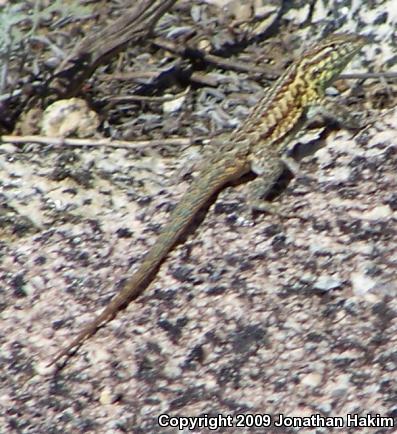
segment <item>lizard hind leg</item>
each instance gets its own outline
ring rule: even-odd
[[[258,176],[247,184],[247,203],[250,209],[251,213],[257,212],[274,214],[278,215],[282,215],[282,214],[278,205],[270,202],[268,199],[269,194],[274,187],[276,182],[285,170],[285,164],[280,158],[276,164],[270,165],[266,163],[262,165],[255,161],[251,162],[251,170]]]

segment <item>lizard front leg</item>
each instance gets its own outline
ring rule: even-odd
[[[335,123],[342,128],[349,130],[357,130],[367,125],[368,121],[366,112],[353,112],[342,102],[340,100],[329,97],[324,97],[321,101],[321,103],[311,106],[307,113],[308,124],[316,118],[320,117],[320,122],[326,124],[330,122]]]

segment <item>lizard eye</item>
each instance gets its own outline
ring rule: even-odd
[[[312,73],[312,77],[314,78],[318,77],[321,71],[320,70],[318,67],[314,67],[316,68],[313,68]]]

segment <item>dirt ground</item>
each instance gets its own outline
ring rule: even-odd
[[[379,433],[396,432],[397,230],[397,119],[395,79],[365,74],[396,71],[396,24],[392,0],[380,2],[184,1],[98,1],[37,2],[30,1],[0,2],[0,307],[0,433],[172,433],[176,432]],[[291,146],[291,154],[299,163],[298,173],[283,176],[272,197],[283,215],[251,214],[247,211],[245,184],[225,189],[185,240],[170,253],[154,280],[142,295],[85,343],[68,361],[47,368],[48,361],[122,288],[156,238],[172,210],[216,145],[247,118],[249,111],[291,61],[307,47],[333,31],[366,34],[372,41],[354,58],[329,93],[365,123],[354,131],[321,120]],[[117,40],[129,31],[113,25],[139,6],[127,43]],[[94,50],[88,58],[74,57],[88,37]],[[120,32],[102,39],[107,26]],[[115,40],[120,45],[103,55]]]

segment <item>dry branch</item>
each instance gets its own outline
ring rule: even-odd
[[[56,147],[67,146],[77,147],[88,146],[101,146],[121,148],[138,149],[149,147],[168,146],[172,145],[179,146],[188,146],[199,143],[202,140],[198,138],[179,138],[157,139],[149,140],[129,141],[106,139],[96,139],[94,138],[86,139],[55,137],[51,137],[36,135],[21,136],[11,135],[0,136],[0,143],[27,144],[51,145]]]
[[[80,90],[85,81],[91,76],[98,66],[121,51],[127,44],[133,41],[138,42],[149,35],[159,19],[172,7],[176,0],[141,0],[131,7],[125,10],[122,17],[114,21],[101,31],[91,33],[84,38],[61,64],[55,72],[56,79],[51,84],[51,88],[63,98],[75,96]]]

